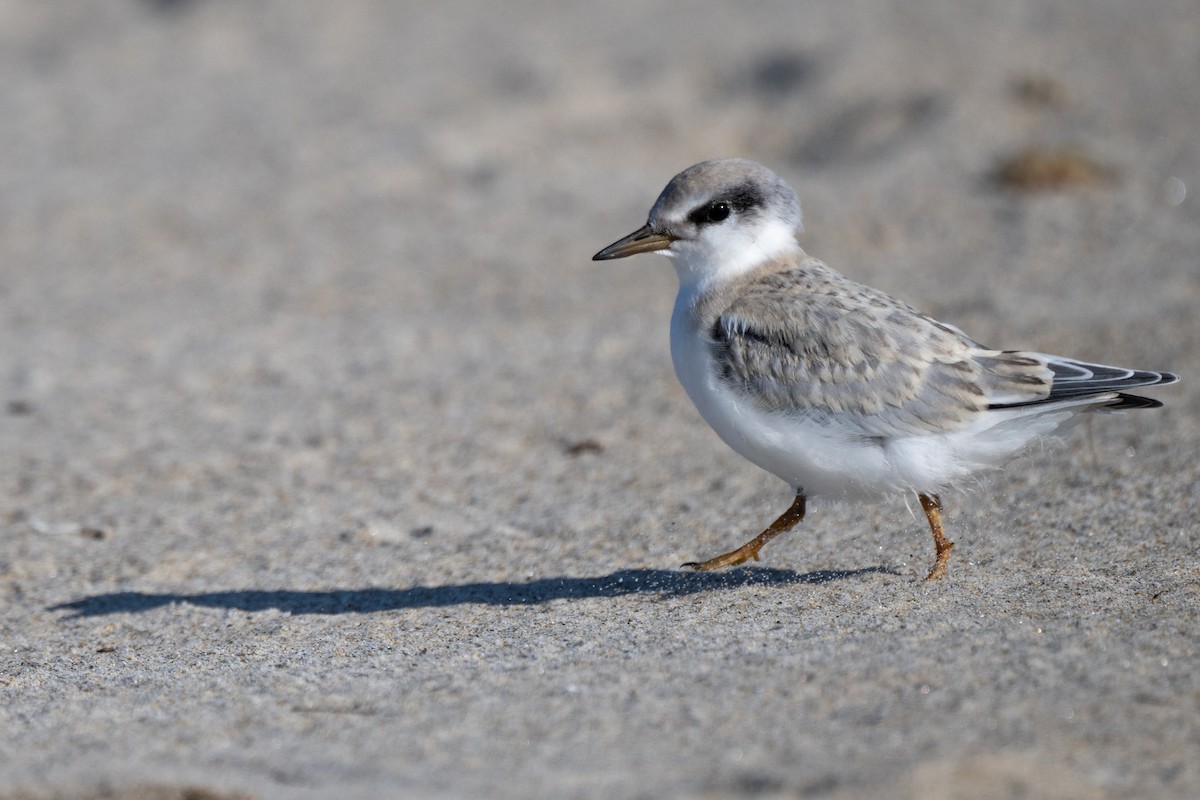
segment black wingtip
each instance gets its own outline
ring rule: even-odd
[[[1160,379],[1156,385],[1167,385],[1176,383],[1180,381],[1180,376],[1174,373],[1166,372],[1160,372]]]
[[[1118,394],[1115,401],[1105,406],[1103,410],[1128,410],[1161,408],[1164,404],[1158,400],[1134,395],[1122,394]]]

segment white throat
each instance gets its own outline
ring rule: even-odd
[[[700,238],[689,240],[678,240],[662,253],[671,257],[682,289],[689,289],[693,292],[702,292],[709,288],[735,279],[780,256],[801,252],[792,225],[776,219],[758,220],[754,226],[731,226],[706,230]]]

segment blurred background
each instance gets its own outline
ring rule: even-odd
[[[381,586],[603,574],[626,567],[666,567],[725,548],[783,508],[785,489],[724,449],[696,415],[672,376],[666,339],[675,275],[661,258],[591,264],[594,251],[640,226],[659,191],[674,173],[703,158],[741,155],[767,164],[797,188],[805,212],[804,248],[852,277],[894,293],[987,343],[1197,375],[1200,9],[1194,0],[1067,2],[470,2],[123,0],[40,3],[0,0],[0,585],[14,610],[0,626],[16,654],[78,639],[91,654],[100,634],[60,624],[46,607],[108,592]],[[1195,517],[1181,487],[1194,480],[1197,397],[1190,380],[1167,395],[1168,413],[1095,427],[1102,479],[1148,473],[1142,499],[1177,538]],[[873,567],[884,552],[917,570],[927,544],[897,505],[840,511],[788,555],[791,565]],[[24,687],[23,714],[47,713],[56,723],[6,747],[25,777],[97,744],[68,735],[78,698],[51,677],[10,665],[10,687]],[[100,749],[120,765],[146,747],[164,765],[180,750],[165,706],[160,720]],[[967,526],[995,527],[1005,498],[1024,497],[1061,453],[975,497]],[[287,768],[299,770],[322,738],[296,734]],[[229,763],[202,735],[198,763]],[[1017,530],[995,540],[996,553],[1023,540]],[[137,693],[101,705],[115,716]],[[210,655],[238,645],[196,642]]]

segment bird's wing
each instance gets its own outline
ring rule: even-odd
[[[1053,374],[1051,389],[1045,397],[1029,400],[994,398],[989,407],[995,409],[1079,400],[1116,393],[1116,397],[1106,406],[1110,409],[1151,408],[1162,406],[1160,401],[1124,393],[1131,389],[1176,383],[1179,379],[1174,373],[1132,369],[1091,363],[1059,356],[1036,353],[1025,353],[1021,355],[1044,362]]]
[[[708,332],[718,377],[764,410],[782,413],[825,413],[860,431],[864,437],[917,435],[958,430],[995,405],[1039,402],[1050,396],[1054,373],[1042,356],[991,350],[884,293],[852,282],[824,268],[797,268],[767,275],[739,288],[734,299],[713,316]]]

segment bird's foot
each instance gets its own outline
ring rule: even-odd
[[[736,549],[702,562],[690,562],[683,564],[681,568],[688,568],[698,571],[708,571],[741,564],[751,559],[758,561],[760,549],[769,541],[793,527],[805,517],[806,499],[804,495],[798,493],[790,507],[765,530]]]
[[[766,541],[760,541],[761,537],[757,537],[734,550],[701,562],[688,562],[682,565],[682,568],[689,568],[695,571],[710,571],[729,566],[735,566],[752,559],[758,561],[758,552]]]
[[[940,580],[946,575],[950,552],[955,543],[944,541],[938,546],[935,564],[926,577],[926,581],[933,580]]]

